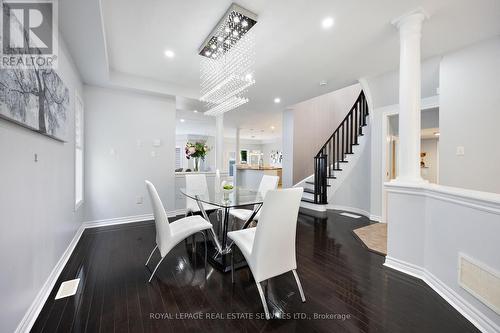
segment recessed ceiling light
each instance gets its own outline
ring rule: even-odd
[[[194,113],[198,113],[198,110],[193,110]]]
[[[181,124],[182,123],[185,122],[185,119],[180,119]]]
[[[324,86],[327,85],[328,82],[325,80],[321,80],[319,83],[320,86]]]
[[[334,19],[332,17],[328,17],[323,19],[321,24],[324,29],[327,29],[332,27],[334,23]]]
[[[275,103],[277,104],[281,102],[281,99],[278,97],[277,96],[274,100],[274,104]]]
[[[176,55],[175,54],[174,52],[170,50],[166,50],[164,53],[166,57],[171,58],[172,58]]]
[[[273,130],[276,128],[273,126],[270,127],[272,131]]]

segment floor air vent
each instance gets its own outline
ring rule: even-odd
[[[459,272],[458,281],[460,286],[493,310],[498,314],[500,314],[500,273],[489,267],[476,261],[465,255],[461,254],[459,258]]]
[[[63,282],[60,287],[55,297],[56,301],[58,299],[67,297],[75,295],[79,285],[80,279],[78,278],[79,279],[70,280]]]

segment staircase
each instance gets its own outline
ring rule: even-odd
[[[318,152],[314,158],[314,175],[310,176],[304,181],[295,186],[304,186],[304,192],[301,206],[307,208],[315,210],[326,210],[329,195],[332,191],[333,180],[337,178],[346,167],[349,162],[354,160],[348,156],[355,154],[355,146],[359,145],[360,139],[363,135],[363,128],[367,125],[368,109],[368,105],[363,91],[361,91],[356,101],[344,119]]]

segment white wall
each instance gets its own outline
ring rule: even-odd
[[[367,81],[370,89],[374,109],[399,103],[399,70],[396,70],[376,76],[367,78]],[[437,89],[439,86],[439,79],[440,57],[433,57],[422,62],[421,77],[421,94],[422,98],[433,96],[437,94]]]
[[[293,180],[295,184],[314,173],[314,157],[322,146],[335,130],[350,110],[359,95],[361,88],[360,84],[356,84],[298,103],[292,107],[294,120],[293,141]]]
[[[67,143],[62,143],[0,119],[0,235],[0,262],[2,269],[0,276],[0,332],[13,332],[49,276],[51,272],[74,236],[81,223],[81,209],[75,213],[74,194],[74,118],[75,90],[82,96],[82,83],[64,42],[60,36],[59,41],[59,68],[57,72],[69,90],[70,100],[67,122]],[[38,162],[34,162],[34,153],[38,154]]]
[[[86,166],[85,221],[92,221],[153,213],[143,180],[150,180],[155,184],[167,211],[173,211],[175,206],[174,193],[175,143],[175,100],[171,98],[89,86],[85,86],[86,120]],[[161,140],[160,147],[153,147],[154,140]],[[135,202],[140,195],[144,200],[142,205]]]
[[[460,254],[464,254],[498,272],[500,271],[499,243],[500,227],[500,195],[430,184],[422,186],[404,185],[392,183],[388,186],[388,251],[385,265],[422,278],[462,314],[485,332],[500,332],[500,315],[458,285],[458,259]],[[484,282],[480,279],[479,284]]]
[[[364,147],[361,151],[355,151],[360,154],[356,162],[353,158],[352,163],[341,164],[341,168],[347,169],[340,172],[349,172],[347,176],[335,192],[332,198],[328,199],[330,204],[334,206],[348,207],[353,208],[354,211],[360,211],[365,212],[369,217],[371,208],[370,195],[371,191],[370,186],[371,168],[371,139],[365,126],[364,132],[368,134],[362,138],[367,138],[367,141],[363,143]],[[348,171],[347,168],[353,168]]]
[[[500,160],[500,141],[498,137],[498,127],[500,123],[500,37],[493,39],[444,56],[441,63],[440,78],[441,82],[440,95],[440,118],[441,122],[440,131],[440,184],[491,192],[500,193],[500,178],[499,174]],[[458,146],[464,146],[465,156],[456,156],[456,150]]]

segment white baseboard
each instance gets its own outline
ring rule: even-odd
[[[300,206],[301,207],[312,210],[320,212],[326,212],[326,205],[323,205],[317,204],[301,201]]]
[[[149,221],[154,219],[153,214],[144,214],[133,216],[123,217],[83,222],[78,229],[75,235],[57,263],[30,306],[21,321],[16,328],[15,333],[20,333],[29,332],[36,320],[55,285],[61,273],[79,241],[85,229],[106,226],[130,223],[136,222]],[[167,212],[167,217],[172,217],[185,214],[185,209],[181,209],[175,211]]]
[[[78,229],[75,235],[46,280],[41,289],[28,309],[15,331],[17,333],[22,333],[30,331],[37,318],[50,294],[56,283],[58,278],[74,250],[80,239],[85,228],[82,224]]]
[[[487,317],[456,292],[431,273],[423,268],[394,258],[387,256],[384,265],[391,268],[412,276],[421,279],[443,298],[461,314],[481,331],[481,332],[496,333],[500,332],[500,326],[499,326]]]
[[[340,205],[329,205],[331,204],[327,205],[327,209],[335,210],[339,210],[354,213],[359,214],[364,216],[370,218],[370,213],[362,209],[357,208],[353,207],[344,206]]]
[[[154,219],[153,213],[149,214],[146,214],[130,216],[114,218],[106,219],[91,221],[84,222],[83,224],[85,228],[91,228],[114,225],[139,222],[150,221]],[[174,217],[180,215],[185,215],[185,209],[180,209],[173,211],[167,212],[167,217]]]

